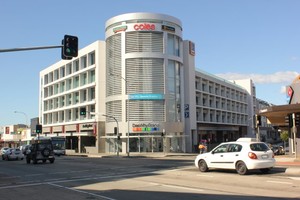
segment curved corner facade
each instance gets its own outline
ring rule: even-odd
[[[168,151],[185,152],[183,132],[184,132],[182,109],[183,89],[183,52],[182,29],[181,22],[177,19],[168,15],[145,13],[131,13],[114,17],[106,21],[106,114],[113,117],[107,117],[106,130],[108,140],[111,132],[111,139],[113,144],[113,131],[118,121],[120,139],[119,146],[121,152],[157,152]],[[127,145],[129,141],[129,148]]]

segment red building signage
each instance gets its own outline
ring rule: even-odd
[[[134,25],[134,29],[138,31],[138,30],[149,31],[154,31],[156,28],[155,24],[144,23],[142,24],[136,24]]]

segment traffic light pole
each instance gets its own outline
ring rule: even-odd
[[[64,45],[59,45],[57,46],[48,46],[32,47],[17,48],[5,49],[0,49],[0,53],[7,52],[21,51],[34,50],[47,49],[58,48],[62,48],[63,46]]]

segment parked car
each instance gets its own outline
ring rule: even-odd
[[[10,148],[3,154],[2,155],[2,160],[22,160],[24,159],[24,155],[20,149],[16,148]]]
[[[262,142],[255,141],[254,138],[241,138],[234,142],[230,142],[222,143],[209,152],[208,153],[200,154],[196,157],[195,162],[195,166],[198,167],[201,172],[206,172],[210,169],[214,168],[219,169],[231,169],[236,170],[238,174],[243,175],[247,174],[250,170],[259,169],[261,172],[266,173],[275,166],[275,161],[273,152],[266,143]]]
[[[26,151],[29,149],[30,145],[28,143],[27,145],[23,145],[18,148],[22,151],[22,153],[26,155]]]
[[[2,155],[10,148],[8,147],[3,147],[2,149],[1,147],[0,154]]]

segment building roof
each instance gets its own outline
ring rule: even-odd
[[[267,117],[267,118],[270,122],[272,124],[280,126],[285,126],[286,124],[285,119],[287,115],[294,113],[299,113],[300,111],[300,104],[289,104],[287,105],[271,106],[261,110],[256,114],[263,116]]]

